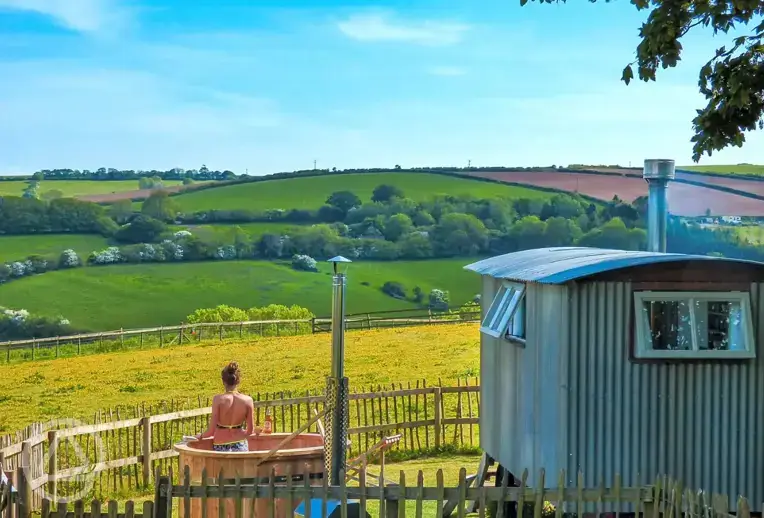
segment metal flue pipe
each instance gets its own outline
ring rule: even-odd
[[[668,159],[646,159],[644,163],[643,178],[648,182],[648,219],[647,223],[648,251],[655,252],[666,252],[666,241],[668,214],[667,191],[668,183],[675,178],[675,161]]]
[[[332,349],[331,372],[327,382],[326,404],[331,407],[326,431],[324,448],[326,469],[332,485],[340,485],[340,476],[346,467],[346,458],[348,415],[348,379],[344,375],[345,304],[346,276],[338,271],[338,263],[349,263],[349,259],[339,256],[329,260],[333,265],[334,270],[332,290],[332,320],[331,324],[332,338]]]

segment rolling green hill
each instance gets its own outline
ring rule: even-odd
[[[24,259],[31,255],[59,254],[69,248],[73,249],[84,259],[90,252],[108,247],[106,238],[95,235],[69,234],[45,234],[39,235],[0,236],[0,263]]]
[[[439,194],[454,195],[471,195],[483,198],[490,198],[503,196],[533,198],[548,197],[549,193],[540,190],[426,173],[374,173],[331,175],[300,178],[281,179],[235,185],[222,186],[179,195],[174,198],[184,212],[193,212],[219,209],[224,210],[243,209],[257,211],[272,209],[315,209],[321,207],[332,192],[344,190],[352,191],[364,201],[369,200],[375,187],[381,184],[395,185],[404,191],[406,196],[416,201],[423,201]]]
[[[139,189],[138,180],[101,181],[89,180],[45,180],[40,183],[39,193],[41,194],[53,190],[58,190],[62,191],[65,197],[71,197],[84,195],[105,194],[137,190]],[[20,196],[27,186],[27,181],[0,181],[0,195]],[[171,186],[180,185],[182,182],[174,180],[163,181],[165,186]]]
[[[75,326],[96,330],[102,330],[176,324],[195,309],[225,304],[246,308],[271,304],[300,304],[321,315],[330,314],[331,294],[330,264],[319,262],[320,273],[297,272],[285,263],[254,261],[227,261],[221,262],[123,265],[62,270],[31,277],[0,286],[0,299],[6,305],[52,316],[63,315]],[[382,293],[379,288],[387,281],[401,282],[409,292],[418,284],[427,294],[432,287],[450,291],[452,305],[458,305],[472,299],[479,291],[479,276],[462,269],[472,260],[465,258],[449,260],[374,262],[359,262],[350,265],[347,304],[347,313],[414,308],[414,303],[394,299]]]
[[[764,165],[744,164],[740,164],[736,165],[707,165],[703,166],[699,165],[683,166],[678,168],[703,173],[713,173],[731,175],[754,175],[759,176],[764,175]]]

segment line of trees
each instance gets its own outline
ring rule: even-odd
[[[187,178],[194,180],[234,180],[239,176],[229,170],[210,170],[206,165],[202,165],[199,169],[192,169],[174,168],[167,170],[124,170],[102,167],[95,170],[62,168],[41,170],[34,173],[31,177],[39,181],[46,180],[98,180],[102,181],[131,180],[147,177],[155,177],[165,180],[183,180]],[[18,181],[19,177],[6,176],[0,177],[0,181]]]

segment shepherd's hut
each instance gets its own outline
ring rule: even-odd
[[[572,247],[526,250],[480,261],[465,267],[482,275],[480,447],[515,477],[528,467],[531,486],[540,467],[552,474],[564,468],[571,484],[581,469],[587,485],[612,484],[614,475],[620,472],[624,484],[644,483],[662,473],[681,479],[686,486],[729,495],[732,504],[741,493],[758,509],[764,498],[764,437],[764,354],[759,347],[764,329],[764,264],[724,258],[665,253],[665,186],[673,176],[673,161],[646,161],[645,177],[651,184],[648,232],[651,251],[627,251]]]

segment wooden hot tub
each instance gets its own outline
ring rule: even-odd
[[[264,458],[270,450],[291,434],[287,433],[275,433],[249,437],[249,452],[217,452],[212,450],[212,439],[207,439],[175,444],[174,449],[179,452],[179,461],[182,474],[188,465],[192,485],[201,485],[202,469],[207,469],[207,477],[216,479],[222,468],[225,479],[233,481],[236,476],[240,478],[268,477],[274,468],[277,476],[284,476],[289,471],[293,475],[302,475],[306,473],[325,476],[323,441],[321,434],[306,433],[300,434],[287,444],[285,449],[278,451],[261,464],[257,465],[258,460]],[[244,499],[243,504],[243,518],[253,518],[253,508],[257,517],[268,517],[268,499]],[[202,516],[202,501],[198,498],[191,498],[191,517],[186,517],[182,503],[179,507],[181,518],[197,518]],[[275,516],[284,518],[293,516],[294,509],[288,511],[285,500],[276,500]],[[207,517],[218,517],[220,500],[211,498],[207,502]],[[236,518],[236,508],[234,499],[225,499],[225,517]],[[322,485],[323,481],[319,478],[312,480],[312,485]],[[293,503],[296,508],[300,500],[294,499]],[[248,480],[247,485],[253,484]],[[302,481],[294,484],[301,485]]]

